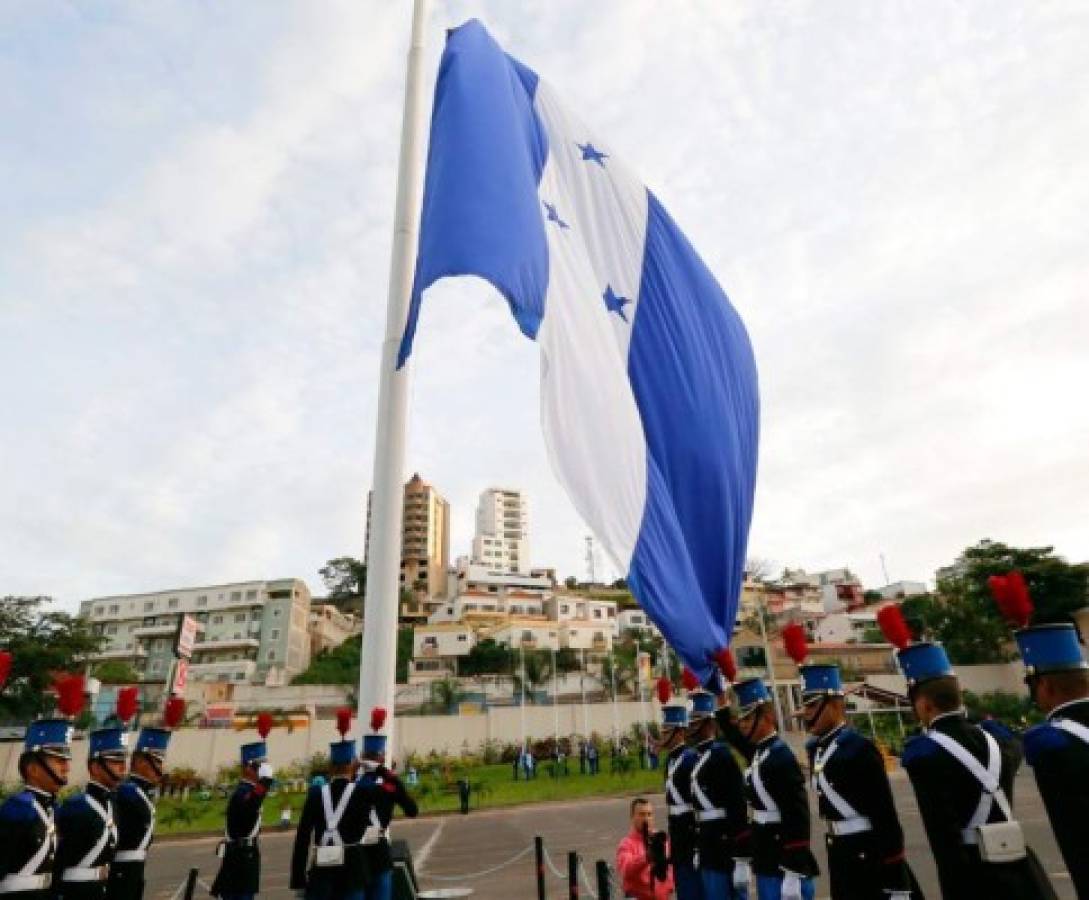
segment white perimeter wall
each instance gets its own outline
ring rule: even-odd
[[[476,751],[487,740],[518,742],[522,734],[522,713],[518,707],[491,707],[485,712],[452,716],[397,716],[398,759],[410,751],[426,754],[431,751],[457,753],[465,749]],[[558,716],[560,736],[586,733],[586,727],[604,736],[611,735],[615,720],[622,733],[646,716],[657,720],[658,708],[655,700],[644,704],[629,701],[616,703],[616,710],[610,703],[525,707],[525,732],[532,740],[553,736]],[[238,762],[240,744],[259,739],[255,731],[236,731],[225,729],[181,729],[173,735],[167,765],[192,767],[205,778],[212,778],[220,767]],[[300,728],[291,733],[281,728],[274,729],[268,739],[271,764],[278,768],[327,750],[330,742],[338,737],[333,719],[321,719],[311,728]],[[11,783],[18,781],[17,759],[22,749],[21,742],[0,743],[0,782]],[[86,741],[80,740],[73,745],[73,783],[85,780]],[[354,735],[360,735],[361,725],[355,722]]]

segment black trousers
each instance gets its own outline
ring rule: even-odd
[[[144,875],[145,863],[138,861],[130,862],[115,862],[111,864],[106,893],[108,900],[142,900],[145,884],[145,879]]]
[[[826,836],[830,891],[832,900],[886,900],[890,890],[910,890],[912,900],[926,900],[910,868],[906,863],[890,865],[883,864],[880,850],[872,833],[861,833],[856,835],[834,836],[830,834]]]

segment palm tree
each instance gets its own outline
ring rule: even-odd
[[[431,683],[431,701],[434,706],[447,713],[452,713],[462,698],[463,693],[457,680],[451,677],[447,677]]]
[[[552,660],[550,651],[523,651],[523,658],[514,670],[513,677],[515,695],[520,695],[522,691],[522,676],[524,672],[525,684],[525,693],[531,702],[535,702],[534,696],[534,689],[539,688],[547,683],[552,678]]]

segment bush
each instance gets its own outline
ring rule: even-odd
[[[1026,695],[1020,695],[1002,691],[987,692],[979,695],[965,690],[963,696],[965,706],[971,718],[995,718],[1008,725],[1019,728],[1026,728],[1043,720],[1043,716]]]

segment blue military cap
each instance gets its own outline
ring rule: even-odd
[[[734,684],[734,691],[738,699],[740,716],[746,716],[753,712],[757,706],[771,701],[771,697],[766,686],[761,678],[755,677]]]
[[[690,693],[691,707],[689,714],[689,718],[692,723],[709,717],[714,715],[716,702],[714,695],[706,691],[698,690]]]
[[[1020,653],[1029,674],[1040,674],[1089,668],[1089,664],[1084,658],[1076,630],[1071,623],[1052,623],[1021,629],[1013,633]]]
[[[677,703],[673,703],[662,706],[662,728],[667,729],[682,728],[687,726],[688,722],[688,712],[685,705]]]
[[[802,682],[802,695],[803,701],[815,699],[820,696],[843,696],[844,692],[839,667],[834,664],[823,663],[806,665],[798,667]]]
[[[53,756],[71,759],[71,752],[70,743],[72,738],[73,728],[71,722],[66,719],[44,719],[30,723],[26,729],[24,741],[24,750],[32,752],[43,752]]]
[[[352,763],[356,758],[356,743],[354,740],[346,739],[330,743],[329,762],[334,765],[346,765]]]
[[[267,745],[264,740],[241,745],[241,762],[243,766],[254,765],[267,761]]]
[[[940,644],[929,642],[921,642],[912,644],[897,651],[897,656],[901,670],[909,686],[913,686],[938,678],[956,676],[944,649]]]
[[[386,750],[387,740],[387,736],[382,734],[368,734],[363,736],[363,755],[384,754]]]
[[[171,736],[171,731],[167,729],[158,727],[145,727],[139,732],[134,752],[141,752],[161,757],[165,756]]]
[[[90,758],[103,757],[124,757],[127,753],[127,743],[128,733],[122,726],[109,726],[90,731],[88,754]]]

